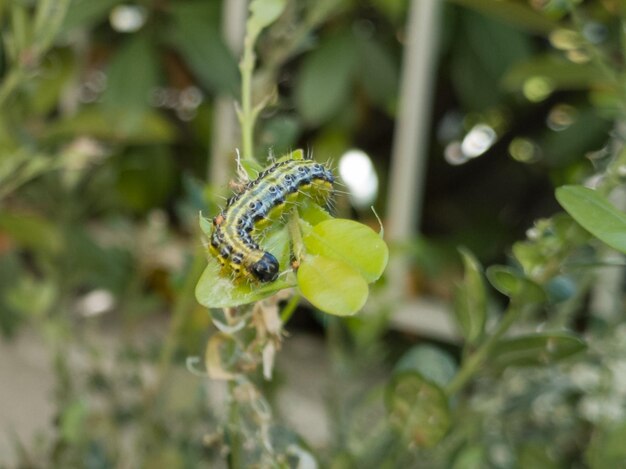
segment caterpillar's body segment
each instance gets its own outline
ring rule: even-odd
[[[331,171],[313,160],[290,159],[276,163],[260,173],[256,179],[247,183],[243,191],[232,196],[228,201],[225,208],[213,220],[209,249],[224,268],[232,272],[238,277],[247,277],[260,282],[272,282],[278,277],[280,266],[275,256],[261,249],[255,239],[272,221],[280,218],[289,205],[309,197],[320,205],[326,205],[333,193],[334,176]]]

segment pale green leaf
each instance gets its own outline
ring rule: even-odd
[[[363,306],[368,296],[368,284],[358,271],[342,261],[321,256],[313,256],[309,255],[303,259],[297,273],[298,285],[304,297],[323,312],[341,316],[355,315]]]
[[[331,219],[317,224],[310,233],[305,236],[303,241],[308,253],[322,255],[326,257],[341,260],[354,268],[370,283],[376,281],[382,274],[387,264],[389,254],[387,246],[377,233],[367,226],[351,220],[341,219]]]

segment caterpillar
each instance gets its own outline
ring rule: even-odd
[[[235,277],[246,278],[263,283],[276,281],[280,268],[279,262],[274,255],[260,248],[257,239],[267,227],[293,205],[307,198],[322,206],[327,204],[332,196],[334,179],[333,173],[323,165],[312,160],[300,159],[289,159],[275,163],[260,173],[257,178],[247,183],[242,190],[229,198],[225,207],[212,221],[212,229],[210,237],[209,251],[227,271],[234,273]]]

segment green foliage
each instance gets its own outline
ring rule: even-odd
[[[386,396],[386,401],[391,425],[408,441],[420,447],[432,447],[441,441],[449,429],[451,421],[447,398],[439,386],[425,379],[418,372],[403,372],[395,375],[389,383]]]
[[[298,286],[303,296],[322,311],[342,316],[355,314],[362,308],[368,296],[368,284],[379,279],[387,265],[388,249],[381,237],[365,225],[352,221],[332,218],[316,204],[306,201],[302,207],[287,215],[288,225],[281,226],[277,224],[265,235],[262,247],[275,256],[283,269],[289,264],[292,256],[299,260],[296,279],[288,270],[275,282],[265,285],[233,279],[221,273],[221,267],[215,258],[210,257],[206,268],[196,288],[196,297],[201,304],[210,308],[238,306],[260,300],[274,294],[283,289]],[[209,221],[200,216],[200,227],[209,238],[212,227]],[[302,155],[302,151],[298,150],[285,158]]]
[[[557,189],[556,196],[559,202],[578,223],[600,240],[617,250],[626,253],[626,215],[613,206],[608,200],[597,191],[581,186],[565,186]]]
[[[319,160],[337,160],[349,147],[360,146],[372,156],[380,175],[387,173],[398,95],[399,59],[406,39],[407,2],[374,0],[367,7],[357,2],[256,0],[250,3],[247,41],[241,66],[223,41],[223,2],[192,1],[127,3],[118,0],[0,1],[0,263],[0,330],[18,338],[26,326],[43,346],[55,374],[54,427],[37,443],[22,441],[16,466],[93,467],[217,467],[432,467],[561,467],[583,459],[591,468],[618,467],[624,458],[624,356],[623,281],[607,278],[624,262],[607,248],[624,253],[625,219],[613,190],[623,183],[624,47],[620,37],[625,17],[616,2],[454,0],[445,7],[434,114],[438,141],[430,150],[428,194],[420,246],[393,246],[392,255],[418,257],[408,282],[420,296],[432,295],[449,307],[460,337],[430,336],[428,329],[396,331],[395,311],[406,306],[389,296],[383,273],[389,254],[381,235],[364,224],[332,216],[317,204],[305,202],[266,232],[261,243],[281,261],[280,280],[268,285],[232,281],[206,253],[199,238],[212,230],[210,221],[196,213],[215,214],[221,188],[204,184],[207,167],[218,161],[212,153],[216,96],[239,96],[243,167],[251,176],[264,167],[263,157],[307,145]],[[316,367],[330,360],[331,365],[309,378],[321,386],[331,423],[330,435],[315,457],[304,439],[282,425],[272,412],[290,375],[273,369],[285,335],[284,323],[311,307],[330,314],[313,314],[326,335],[324,349],[314,349]],[[457,143],[478,123],[495,131],[493,148],[455,168],[436,157],[441,147]],[[187,354],[197,354],[205,342],[204,368],[191,370],[228,383],[228,401],[217,401],[215,389],[179,366]],[[135,31],[118,30],[113,8],[137,8],[141,22]],[[555,211],[550,184],[565,211],[532,223],[532,217]],[[115,335],[114,345],[97,340],[101,322]],[[338,196],[338,217],[350,212],[347,199]],[[585,180],[599,182],[595,191],[576,185]],[[471,246],[458,262],[456,244]],[[602,306],[603,288],[616,307]],[[371,214],[360,214],[363,222],[375,227]],[[150,334],[164,323],[168,332]]]
[[[487,313],[487,297],[480,265],[475,257],[468,251],[462,248],[461,253],[465,271],[465,275],[463,283],[457,286],[455,293],[454,310],[457,321],[463,333],[464,337],[469,343],[473,343],[483,334]]]
[[[499,366],[545,366],[580,352],[586,348],[585,342],[574,334],[560,333],[539,333],[500,340],[493,349],[494,363]]]

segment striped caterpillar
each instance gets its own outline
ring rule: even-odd
[[[273,220],[277,219],[294,204],[303,201],[305,197],[324,207],[329,201],[333,193],[334,176],[331,171],[322,165],[312,160],[300,159],[290,159],[283,161],[279,161],[260,173],[256,179],[247,183],[242,191],[231,196],[228,200],[226,206],[213,220],[209,251],[227,271],[234,273],[235,277],[246,278],[260,282],[272,282],[277,279],[280,268],[279,263],[274,255],[260,248],[257,239]]]

